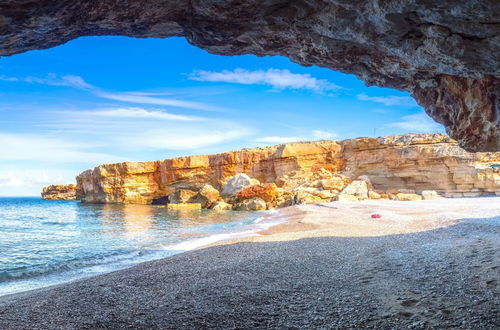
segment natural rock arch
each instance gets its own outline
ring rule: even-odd
[[[81,36],[100,35],[121,35],[135,37],[157,37],[184,36],[191,43],[212,53],[224,55],[248,54],[285,56],[302,65],[316,65],[347,73],[355,74],[369,85],[389,87],[410,92],[431,117],[446,126],[447,132],[469,151],[500,151],[500,2],[496,0],[364,0],[195,0],[185,1],[163,0],[80,0],[7,0],[0,3],[0,55],[11,55],[34,49],[50,48]]]

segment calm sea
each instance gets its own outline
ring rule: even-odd
[[[0,198],[0,295],[13,293],[59,283],[128,267],[139,262],[165,257],[219,240],[251,234],[270,225],[262,222],[262,213],[196,211],[198,210],[175,211],[156,206],[144,205],[84,204],[74,201],[45,201],[39,198]]]

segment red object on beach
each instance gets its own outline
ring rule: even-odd
[[[379,214],[373,214],[372,213],[371,218],[381,218],[381,215]]]

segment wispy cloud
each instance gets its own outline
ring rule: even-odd
[[[334,138],[338,136],[337,133],[320,130],[313,130],[310,134],[306,134],[302,136],[269,136],[257,138],[253,141],[266,144],[280,144],[285,143],[305,141],[318,140],[325,140]]]
[[[79,163],[94,162],[98,163],[124,160],[121,158],[113,155],[88,151],[96,146],[82,143],[72,142],[43,135],[29,134],[0,133],[0,160],[16,161],[17,160],[32,160],[48,162]]]
[[[334,138],[338,136],[336,133],[327,131],[319,130],[313,130],[312,133],[313,138],[318,139],[330,139]]]
[[[59,76],[54,74],[50,74],[45,77],[29,77],[21,78],[0,76],[0,80],[6,81],[19,82],[34,83],[53,86],[63,86],[70,87],[86,91],[93,94],[98,97],[111,100],[138,104],[157,105],[198,110],[211,111],[221,111],[218,107],[199,102],[196,102],[171,98],[157,97],[164,95],[168,95],[168,93],[150,93],[137,91],[135,92],[114,92],[106,91],[85,81],[82,77],[74,75],[69,75]]]
[[[302,141],[305,140],[303,137],[293,136],[294,137],[274,136],[266,136],[268,137],[263,137],[255,139],[256,142],[266,143],[277,144],[285,143]]]
[[[137,107],[129,107],[127,108],[113,108],[105,109],[94,111],[83,112],[81,111],[72,113],[84,114],[92,116],[104,117],[117,118],[134,118],[167,120],[178,121],[195,121],[202,120],[205,118],[194,116],[190,116],[173,114],[166,112],[162,110],[147,110],[143,108]]]
[[[222,82],[249,85],[266,85],[278,90],[290,89],[299,90],[309,90],[318,93],[322,93],[337,90],[343,88],[335,84],[326,80],[313,77],[309,74],[301,74],[293,73],[286,69],[272,69],[251,71],[239,68],[232,71],[226,70],[217,72],[200,70],[194,72],[190,75],[190,79],[198,81],[218,82]]]
[[[387,124],[387,126],[397,128],[404,130],[408,132],[443,132],[443,127],[439,124],[435,122],[428,116],[423,112],[418,113],[402,117],[401,121]]]
[[[124,92],[118,93],[106,92],[100,91],[96,91],[94,94],[99,97],[106,99],[131,103],[142,104],[154,105],[169,106],[181,108],[185,108],[198,110],[213,111],[217,111],[219,108],[205,104],[197,102],[187,101],[175,99],[162,98],[142,95],[135,93]]]
[[[198,127],[194,129],[176,128],[175,127],[167,130],[149,130],[142,133],[120,137],[121,141],[132,147],[165,150],[193,150],[224,143],[238,139],[252,134],[253,130],[243,127],[236,127],[233,129],[222,128]]]
[[[392,95],[386,96],[370,96],[361,93],[361,94],[356,95],[358,99],[364,101],[369,101],[383,104],[387,106],[399,106],[397,105],[406,106],[415,106],[417,105],[413,98],[412,98],[408,96],[396,96]]]

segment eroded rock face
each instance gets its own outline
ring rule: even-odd
[[[439,1],[415,0],[382,1],[318,0],[307,1],[253,0],[197,0],[189,1],[155,0],[148,1],[136,0],[124,1],[110,0],[88,1],[10,0],[0,2],[0,55],[10,55],[34,49],[53,47],[80,36],[97,35],[120,35],[136,37],[156,37],[185,36],[189,42],[212,53],[224,55],[248,54],[285,56],[302,65],[316,65],[356,75],[370,85],[384,86],[409,91],[434,119],[446,126],[448,133],[469,151],[500,151],[499,86],[500,66],[498,60],[500,49],[500,2],[496,0]]]
[[[42,191],[41,196],[44,200],[76,200],[76,184],[67,184],[65,185],[51,185],[44,187]]]
[[[77,178],[77,198],[85,202],[102,203],[151,203],[153,199],[170,195],[170,202],[176,202],[175,194],[187,193],[183,201],[189,201],[208,184],[214,188],[206,189],[211,203],[218,199],[216,191],[223,191],[224,187],[236,188],[233,194],[221,196],[226,199],[247,188],[260,183],[264,184],[248,191],[248,197],[261,197],[269,191],[281,195],[277,200],[272,199],[274,205],[287,205],[295,196],[300,200],[322,202],[332,200],[342,191],[344,195],[355,195],[363,199],[373,190],[383,198],[386,191],[395,197],[399,193],[421,193],[426,190],[433,190],[448,197],[468,197],[500,193],[500,169],[489,166],[500,162],[500,153],[470,153],[460,148],[454,140],[443,134],[408,134],[376,138],[360,138],[341,141],[323,141],[292,143],[262,148],[246,149],[211,155],[190,156],[151,162],[131,162],[102,165],[82,173]],[[356,193],[357,189],[343,191],[354,180],[362,189],[361,193]],[[271,185],[265,183],[275,183],[280,190]],[[235,184],[241,181],[246,184]]]

